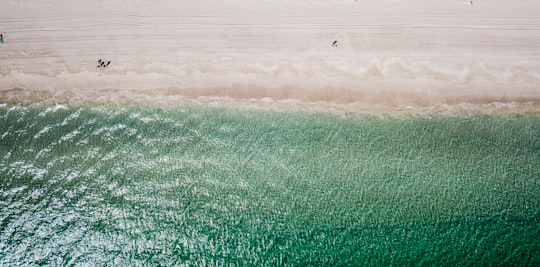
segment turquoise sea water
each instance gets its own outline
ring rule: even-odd
[[[171,107],[35,105],[25,106],[2,104],[0,108],[0,265],[79,265],[114,266],[122,265],[251,266],[420,265],[498,265],[531,266],[540,264],[540,115],[484,115],[472,114],[450,115],[383,116],[303,112],[283,112],[190,106]]]

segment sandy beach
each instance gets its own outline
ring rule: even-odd
[[[537,112],[540,108],[540,2],[532,0],[514,1],[429,1],[425,0],[405,1],[384,0],[379,1],[325,0],[301,1],[262,0],[254,1],[186,1],[96,0],[22,1],[8,0],[0,11],[0,29],[5,41],[0,47],[0,102],[148,103],[171,104],[190,102],[277,108],[328,108],[332,109],[393,112],[408,111],[505,110],[523,112]],[[112,62],[106,67],[100,66],[98,59]]]
[[[540,4],[540,0],[188,0],[1,0],[0,15],[0,266],[540,266]]]

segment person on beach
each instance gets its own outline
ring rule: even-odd
[[[4,43],[3,34],[0,34],[0,44],[3,43]]]
[[[110,59],[106,64],[106,62],[100,59],[98,60],[98,64],[97,68],[104,68],[108,66],[109,66],[110,62],[111,63]]]
[[[332,44],[332,46],[336,47],[337,46],[337,42],[339,41],[335,40]]]

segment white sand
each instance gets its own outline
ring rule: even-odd
[[[17,0],[5,0],[0,9],[0,32],[4,34],[5,43],[0,45],[0,102],[48,101],[53,102],[120,102],[175,103],[188,100],[193,101],[283,107],[327,107],[349,110],[443,110],[493,108],[540,110],[540,0],[478,0],[473,2],[458,0],[373,0],[240,0],[228,1],[206,0]],[[108,68],[96,68],[98,59],[112,60]]]

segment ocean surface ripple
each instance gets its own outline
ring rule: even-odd
[[[475,114],[392,116],[314,112],[283,112],[190,106],[160,108],[135,106],[65,105],[22,105],[0,104],[0,265],[102,265],[168,265],[202,266],[215,265],[410,265],[539,265],[540,259],[540,117],[533,115],[481,115]]]

